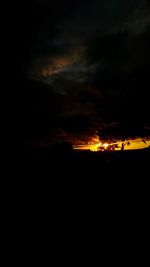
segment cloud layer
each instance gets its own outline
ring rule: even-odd
[[[35,1],[33,8],[34,10],[32,30],[33,36],[30,46],[30,51],[31,55],[27,75],[29,79],[35,81],[26,86],[32,89],[32,101],[29,113],[33,115],[32,135],[38,138],[42,136],[46,142],[53,142],[57,140],[67,140],[73,142],[83,142],[87,141],[93,136],[100,133],[109,138],[110,134],[106,129],[113,125],[112,135],[111,138],[119,138],[122,130],[122,136],[131,137],[148,135],[144,127],[149,127],[150,123],[149,116],[149,103],[148,99],[150,84],[149,78],[150,70],[150,55],[149,51],[150,43],[150,5],[149,1],[140,0],[136,1],[119,0],[85,1],[64,1]],[[31,91],[29,88],[26,93],[28,98],[31,99]]]

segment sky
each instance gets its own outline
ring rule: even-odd
[[[150,138],[149,94],[150,82],[149,78],[150,70],[150,0],[100,0],[88,1],[68,0],[56,1],[36,0],[29,4],[25,3],[22,7],[19,18],[22,24],[22,33],[17,38],[20,51],[18,70],[25,81],[22,87],[24,94],[24,111],[26,118],[24,127],[27,139],[36,143],[53,143],[63,141],[68,141],[75,145],[87,144],[97,136],[104,142],[143,137]],[[23,9],[26,14],[22,19]]]

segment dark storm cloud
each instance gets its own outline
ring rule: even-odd
[[[51,76],[52,72],[47,70],[50,68],[58,69],[57,60],[55,65],[55,58],[66,58],[71,63],[68,63],[68,67],[73,65],[75,63],[79,65],[89,61],[93,53],[95,53],[93,60],[100,61],[106,61],[106,63],[111,60],[110,56],[114,55],[113,61],[115,60],[116,52],[119,48],[123,54],[126,47],[124,48],[118,44],[119,38],[126,42],[119,34],[119,32],[130,31],[129,26],[131,26],[133,32],[139,30],[142,26],[141,32],[145,31],[146,27],[149,22],[149,16],[148,7],[145,1],[141,0],[137,1],[126,1],[122,0],[114,1],[107,0],[103,1],[83,1],[81,3],[73,1],[70,3],[67,1],[58,1],[54,4],[50,1],[38,2],[40,3],[39,8],[36,7],[35,14],[37,9],[38,16],[43,18],[44,23],[42,29],[35,39],[35,43],[33,47],[33,54],[35,54],[35,61],[33,60],[32,72],[35,76],[39,75],[44,76]],[[129,41],[132,43],[132,36]],[[91,67],[86,65],[85,68]]]
[[[129,0],[75,1],[54,1],[33,1],[33,20],[31,32],[33,33],[30,49],[31,51],[31,61],[28,72],[28,77],[38,81],[34,88],[34,94],[36,94],[36,87],[39,86],[44,95],[46,85],[46,94],[42,103],[33,98],[33,105],[35,108],[33,121],[35,121],[34,132],[39,133],[41,128],[43,135],[56,140],[57,133],[54,139],[53,132],[58,133],[58,129],[65,134],[60,138],[73,138],[73,134],[78,139],[96,134],[98,130],[113,123],[119,123],[119,125],[131,125],[137,129],[149,124],[149,114],[148,91],[149,93],[150,55],[149,51],[150,43],[150,21],[149,2],[143,0],[133,1]],[[41,114],[40,121],[36,118],[36,113]],[[134,131],[131,128],[131,136]],[[42,83],[46,84],[41,86]]]
[[[100,140],[107,142],[116,142],[119,140],[124,141],[129,139],[142,138],[149,138],[150,136],[150,129],[147,127],[143,125],[132,125],[134,124],[129,122],[127,123],[119,124],[111,126],[105,127],[99,131],[98,135],[99,133]]]

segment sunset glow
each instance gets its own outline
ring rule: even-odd
[[[107,149],[109,145],[109,144],[106,143],[102,146],[106,149]]]
[[[134,140],[128,140],[129,143],[127,145],[127,142],[121,142],[115,143],[117,146],[118,144],[118,148],[112,149],[109,150],[121,150],[122,144],[122,143],[126,143],[125,144],[124,150],[133,150],[142,149],[146,148],[150,146],[150,140],[146,141],[145,143],[139,138],[138,138]],[[101,142],[98,142],[94,144],[75,145],[74,144],[74,149],[77,150],[89,150],[94,152],[101,151],[107,151],[109,146],[113,145],[115,144],[114,143],[110,144],[106,143],[102,144]]]

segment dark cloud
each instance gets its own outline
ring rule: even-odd
[[[142,27],[141,33],[144,31],[149,22],[149,13],[147,10],[147,5],[142,0],[136,1],[114,1],[106,0],[104,1],[83,1],[80,3],[77,1],[56,1],[56,3],[49,1],[43,2],[39,1],[34,7],[34,19],[40,24],[38,33],[36,35],[32,53],[35,55],[35,61],[39,57],[43,56],[43,63],[45,57],[45,66],[47,62],[46,58],[52,58],[60,56],[68,57],[70,53],[74,55],[72,61],[78,62],[77,58],[81,61],[85,61],[85,58],[82,52],[88,48],[91,42],[96,42],[97,48],[101,37],[106,35],[106,39],[102,38],[102,45],[99,47],[98,57],[104,49],[100,50],[104,44],[110,51],[109,54],[115,47],[115,36],[111,35],[118,32],[123,32],[127,30],[130,32],[129,25],[137,30]],[[36,62],[36,68],[45,68],[42,64]],[[101,59],[106,58],[106,54],[104,54]],[[108,46],[108,42],[110,42],[109,48]],[[138,23],[137,28],[136,23]],[[88,55],[86,59],[88,60]],[[99,39],[97,44],[98,37]]]
[[[18,20],[22,26],[20,37],[17,29],[16,32],[16,50],[17,67],[16,72],[20,78],[22,74],[23,79],[21,87],[24,94],[24,104],[22,108],[24,114],[25,126],[25,132],[28,139],[41,139],[47,142],[53,142],[60,139],[64,140],[88,140],[89,136],[95,135],[99,130],[105,137],[106,129],[110,125],[120,125],[119,128],[113,128],[112,135],[120,137],[121,131],[123,136],[135,137],[135,130],[143,136],[145,132],[145,125],[150,125],[149,116],[149,93],[150,83],[149,79],[150,71],[150,55],[149,51],[150,43],[150,16],[149,1],[140,0],[136,1],[115,0],[89,1],[71,1],[67,0],[59,1],[50,1],[33,1],[29,4],[25,3],[21,9]],[[106,126],[104,132],[100,131]],[[32,83],[28,81],[33,79]],[[23,16],[23,9],[25,13]]]
[[[135,126],[133,123],[127,122],[129,123],[118,124],[111,126],[105,127],[99,131],[99,134],[100,140],[107,142],[116,142],[119,140],[123,141],[138,138],[145,138],[150,137],[150,129],[143,125],[139,125],[139,124]]]

